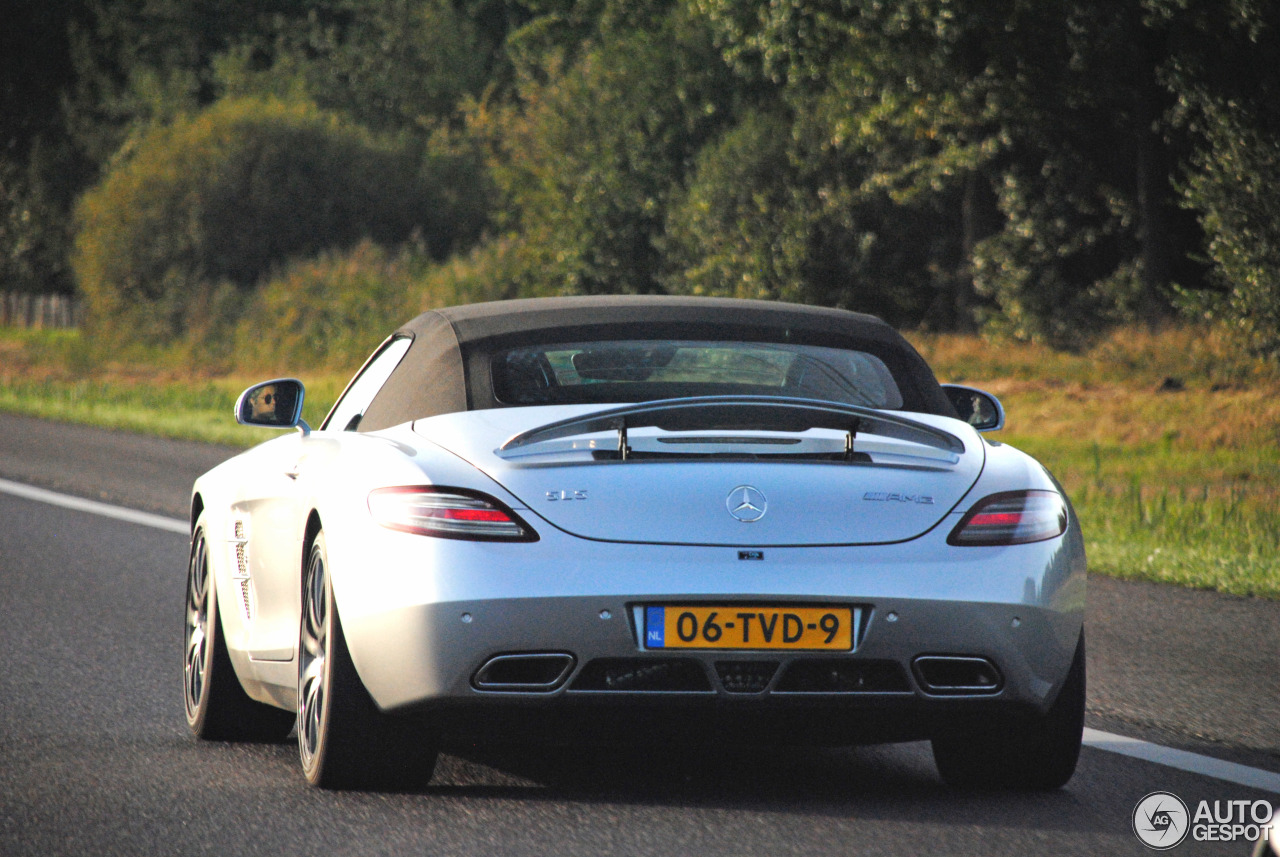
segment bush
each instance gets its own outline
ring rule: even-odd
[[[515,249],[505,240],[493,240],[464,256],[455,256],[442,263],[433,262],[422,249],[409,246],[394,254],[367,240],[348,251],[326,252],[313,259],[295,262],[262,285],[248,303],[232,331],[216,323],[192,330],[202,365],[233,365],[244,371],[276,365],[278,371],[329,369],[353,372],[387,334],[417,314],[431,308],[516,297],[518,291],[511,283]]]
[[[422,266],[407,250],[394,255],[370,241],[364,241],[348,252],[331,251],[309,260],[297,261],[263,284],[248,303],[232,335],[224,339],[211,335],[203,347],[214,360],[221,345],[233,343],[234,361],[242,368],[276,365],[284,369],[290,366],[311,370],[322,367],[354,371],[388,333],[418,311],[416,272]]]
[[[458,255],[426,269],[417,280],[418,311],[447,306],[519,298],[533,293],[527,281],[530,252],[527,246],[511,236],[498,236],[479,245],[465,255]]]
[[[454,236],[432,234],[429,225],[449,220],[419,172],[417,155],[309,105],[257,99],[233,99],[220,102],[201,114],[147,132],[79,203],[73,268],[88,305],[90,330],[109,342],[166,342],[183,335],[195,315],[235,305],[212,284],[225,284],[246,293],[259,279],[291,258],[311,256],[327,248],[350,247],[363,238],[387,244],[402,242],[418,228],[433,251],[445,254]]]

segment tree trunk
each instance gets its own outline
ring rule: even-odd
[[[1167,317],[1167,302],[1164,296],[1170,282],[1172,266],[1168,211],[1171,201],[1170,164],[1164,141],[1159,133],[1158,125],[1163,108],[1164,94],[1154,76],[1160,57],[1159,36],[1148,30],[1141,46],[1142,61],[1139,65],[1146,79],[1135,88],[1136,180],[1137,226],[1140,249],[1142,292],[1137,310],[1140,321],[1153,328]]]
[[[973,262],[976,246],[981,241],[998,231],[1001,227],[1000,212],[997,200],[987,176],[978,169],[968,173],[965,181],[961,208],[962,228],[961,265],[956,277],[952,305],[954,315],[952,326],[959,330],[972,330],[976,327],[975,310],[977,299],[973,276]]]

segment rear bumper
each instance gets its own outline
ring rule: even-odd
[[[1069,667],[1081,626],[1081,615],[1013,604],[985,604],[882,598],[850,604],[863,613],[865,628],[854,652],[647,650],[641,645],[640,606],[667,598],[655,597],[620,601],[597,597],[512,599],[503,601],[469,601],[407,607],[348,625],[348,638],[365,684],[383,709],[461,704],[505,706],[515,703],[537,707],[569,702],[581,707],[622,699],[678,707],[699,706],[716,699],[731,707],[767,701],[776,708],[806,708],[820,702],[848,708],[925,709],[952,710],[967,703],[1017,705],[1043,710],[1050,704]]]
[[[742,560],[736,548],[663,546],[592,542],[553,532],[533,544],[478,543],[425,538],[382,530],[365,533],[377,540],[329,538],[337,603],[354,663],[375,702],[385,711],[433,711],[465,725],[496,720],[570,722],[580,712],[585,725],[623,722],[626,712],[643,713],[652,728],[669,713],[682,731],[703,720],[719,729],[734,723],[795,730],[832,715],[872,736],[926,732],[937,720],[1001,710],[1046,711],[1067,675],[1083,626],[1085,591],[1084,547],[1074,524],[1063,538],[1006,548],[962,548],[945,545],[945,527],[912,542],[881,546],[763,549],[763,559]],[[642,619],[647,605],[699,604],[848,606],[861,612],[860,633],[852,652],[649,650],[644,645]],[[974,666],[995,670],[996,682],[963,687]],[[496,658],[515,657],[495,673],[481,673]]]
[[[863,612],[864,630],[852,652],[704,651],[647,650],[642,646],[641,608],[654,602],[690,601],[690,596],[657,595],[623,598],[605,595],[472,600],[408,606],[347,621],[349,643],[363,680],[377,703],[386,710],[435,709],[442,711],[591,711],[617,708],[705,716],[712,722],[763,716],[765,722],[824,711],[858,715],[879,731],[892,731],[893,717],[928,719],[1000,708],[1046,711],[1067,673],[1081,631],[1083,610],[1045,608],[1022,603],[991,603],[888,597],[823,599],[823,604],[847,604]],[[962,678],[969,664],[978,665],[974,681],[949,681],[957,664]],[[889,712],[891,720],[880,726],[869,712]],[[792,603],[796,596],[772,596],[770,604]],[[905,721],[898,724],[909,734],[917,729]],[[498,659],[503,669],[484,671]],[[796,603],[815,603],[812,596]]]

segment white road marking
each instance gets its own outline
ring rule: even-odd
[[[1280,774],[1164,746],[1124,736],[1109,733],[1085,727],[1084,734],[1084,745],[1089,747],[1123,755],[1138,759],[1256,789],[1280,794]]]
[[[184,535],[190,535],[190,526],[186,521],[68,495],[7,480],[0,479],[0,492],[69,509],[116,519]]]
[[[1085,746],[1248,787],[1280,794],[1280,774],[1217,759],[1091,728],[1084,728],[1083,742]],[[183,520],[138,511],[97,501],[89,500],[6,480],[0,478],[0,492],[61,507],[121,520],[189,536],[189,524]]]

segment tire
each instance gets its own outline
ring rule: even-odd
[[[1070,780],[1076,768],[1081,746],[1086,694],[1085,644],[1082,632],[1070,670],[1054,704],[1044,716],[1005,718],[974,725],[975,729],[949,731],[933,737],[932,745],[935,762],[946,784],[959,788],[1048,790],[1060,788]]]
[[[438,754],[439,736],[425,719],[394,716],[380,712],[358,676],[346,644],[329,574],[324,534],[317,534],[309,553],[304,580],[299,638],[298,683],[298,739],[300,759],[305,777],[312,785],[327,789],[414,789],[424,787],[432,776]]]
[[[197,524],[193,535],[187,578],[184,641],[184,705],[188,727],[197,738],[215,741],[276,742],[286,739],[293,726],[295,718],[293,713],[252,700],[244,691],[234,671],[226,645],[217,605],[217,599],[209,562],[206,529],[202,518]]]

